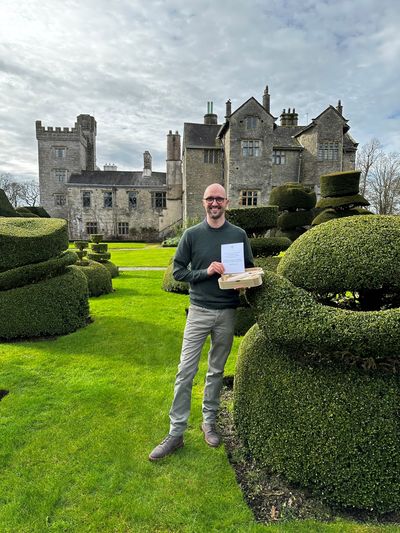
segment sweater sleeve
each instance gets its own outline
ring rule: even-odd
[[[179,243],[174,257],[173,266],[173,276],[176,281],[184,281],[190,283],[195,283],[209,278],[207,271],[207,269],[193,270],[190,267],[192,253],[191,248],[191,240],[188,234],[185,231]]]
[[[249,239],[245,234],[244,249],[245,268],[250,268],[254,267],[254,261],[251,247]]]

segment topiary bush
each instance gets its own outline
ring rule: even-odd
[[[23,207],[21,206],[16,208],[17,213],[22,217],[31,218],[38,218],[40,217],[36,214],[32,212],[26,207]]]
[[[239,433],[258,463],[272,471],[283,474],[290,482],[308,487],[325,500],[348,507],[378,511],[382,513],[400,509],[400,485],[398,475],[400,466],[399,425],[399,375],[371,372],[327,358],[321,360],[271,343],[256,324],[247,334],[240,346],[234,384],[234,418]]]
[[[26,265],[5,271],[0,273],[0,291],[28,285],[42,280],[56,276],[65,272],[67,266],[75,264],[78,258],[74,251],[68,250],[55,257],[42,262]]]
[[[110,274],[112,278],[119,276],[119,268],[110,261],[111,253],[107,251],[108,249],[108,243],[102,243],[103,238],[103,234],[92,234],[90,237],[92,242],[90,243],[90,247],[86,254],[86,256],[90,261],[94,261],[104,265]],[[81,266],[87,266],[86,264]]]
[[[87,323],[89,310],[88,303],[88,290],[86,278],[71,265],[78,259],[73,251],[61,252],[69,246],[66,220],[55,219],[23,218],[1,218],[0,223],[0,339],[5,340],[48,335],[59,335],[71,332]]]
[[[89,296],[96,297],[105,294],[110,294],[113,290],[110,271],[100,263],[93,261],[88,260],[87,265],[80,264],[76,266],[86,277],[88,284]]]
[[[269,203],[278,205],[280,213],[277,222],[278,229],[274,232],[274,237],[285,237],[291,241],[295,240],[308,229],[314,217],[313,209],[316,202],[316,193],[308,187],[302,184],[289,182],[273,188],[270,195]]]
[[[275,204],[270,206],[246,208],[230,209],[225,213],[228,221],[244,229],[249,237],[255,236],[263,236],[271,228],[276,227],[278,212],[278,208]]]
[[[85,276],[74,266],[69,266],[64,274],[21,287],[0,291],[0,339],[4,341],[19,338],[26,338],[50,335],[64,335],[86,325],[89,313],[87,281]]]
[[[312,222],[313,226],[323,223],[336,218],[342,218],[348,216],[352,216],[373,214],[369,211],[359,206],[368,206],[369,203],[359,192],[360,171],[354,170],[323,175],[320,177],[321,197],[316,206],[319,209],[326,209],[316,216]]]
[[[248,291],[247,299],[252,304],[258,324],[246,336],[240,348],[234,393],[234,416],[239,431],[255,459],[272,470],[283,474],[291,481],[309,487],[331,503],[363,509],[372,509],[381,513],[400,510],[400,483],[398,475],[400,463],[400,262],[399,247],[392,244],[400,242],[400,218],[393,216],[343,218],[328,222],[314,228],[302,236],[286,251],[277,268],[278,274],[265,270],[263,286]],[[341,291],[354,293],[357,305],[345,306],[337,296]],[[385,298],[377,297],[384,291]]]
[[[110,261],[102,261],[101,264],[104,267],[108,270],[111,276],[111,278],[114,278],[119,276],[119,267]]]
[[[361,293],[373,290],[389,293],[400,291],[400,257],[399,247],[393,244],[400,242],[400,216],[379,216],[348,217],[331,221],[316,227],[305,234],[288,249],[278,268],[278,273],[290,280],[296,287],[301,287],[317,295],[349,291]]]
[[[19,217],[21,216],[14,208],[10,202],[6,194],[3,189],[0,189],[0,217]]]
[[[59,254],[68,248],[69,243],[68,238],[68,231],[66,221],[61,219],[17,218],[1,218],[0,223],[0,271],[3,271],[32,263],[45,261]]]
[[[285,250],[291,245],[291,240],[285,237],[268,237],[266,238],[250,238],[250,242],[254,258],[255,257],[264,257],[276,255]]]
[[[167,292],[177,293],[182,294],[189,294],[189,284],[186,282],[176,281],[173,277],[173,257],[164,273],[162,285],[162,289]]]

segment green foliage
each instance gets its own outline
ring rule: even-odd
[[[57,276],[65,272],[67,266],[74,264],[78,258],[76,254],[72,251],[66,251],[56,257],[51,258],[45,261],[26,265],[5,271],[0,273],[0,291],[8,290],[37,282],[43,279]]]
[[[21,287],[0,292],[0,339],[5,340],[50,335],[64,335],[74,331],[86,324],[89,312],[86,277],[74,266],[69,266],[64,274]]]
[[[92,243],[90,247],[91,250],[96,253],[103,253],[107,252],[108,248],[108,244],[106,243]]]
[[[103,241],[103,234],[91,234],[90,237],[90,241],[93,243],[101,243],[99,242]]]
[[[76,267],[85,275],[88,284],[89,296],[98,296],[111,293],[113,290],[110,271],[100,263],[96,261],[88,261],[88,265],[80,265]]]
[[[3,189],[0,189],[0,217],[20,217],[21,215],[14,209]]]
[[[295,183],[287,183],[283,185],[274,187],[271,192],[269,200],[269,204],[279,206],[279,210],[282,211],[286,210],[291,211],[298,209],[310,210],[315,206],[316,200],[316,194],[308,188],[301,184]]]
[[[162,243],[162,247],[177,247],[181,238],[181,236],[176,236],[164,240]]]
[[[248,291],[247,298],[255,308],[258,323],[269,341],[281,346],[289,346],[290,350],[319,351],[323,353],[334,353],[338,351],[345,351],[364,358],[373,357],[379,353],[379,357],[400,357],[400,309],[396,308],[382,311],[356,312],[323,305],[317,302],[309,292],[295,286],[287,279],[266,270],[262,287]],[[290,247],[278,265],[278,272],[291,249]]]
[[[278,256],[270,256],[268,257],[257,257],[254,262],[256,267],[261,267],[264,271],[269,270],[273,272],[276,272],[279,263],[282,257]]]
[[[102,261],[101,264],[103,267],[107,268],[107,269],[111,275],[112,278],[118,277],[119,275],[119,269],[117,265],[110,261]]]
[[[290,240],[292,242],[294,241],[304,233],[306,232],[306,228],[299,227],[288,230],[277,229],[275,233],[275,237],[280,238],[286,238]]]
[[[291,241],[287,238],[283,237],[268,237],[266,238],[250,238],[250,242],[254,258],[255,257],[264,257],[269,256],[276,255],[285,250],[291,245]]]
[[[257,235],[261,236],[265,234],[267,230],[277,226],[278,208],[275,204],[269,206],[248,208],[230,209],[226,212],[227,220],[231,223],[244,229],[248,236]]]
[[[320,176],[321,197],[340,197],[350,195],[355,195],[359,193],[360,171],[346,171],[344,172],[338,172]]]
[[[400,217],[378,215],[374,216],[354,216],[330,221],[313,228],[298,239],[287,251],[278,268],[278,273],[286,277],[299,287],[319,293],[351,291],[366,289],[375,289],[400,290],[400,269],[399,246],[394,244],[400,242]]]
[[[313,210],[300,210],[292,212],[284,212],[279,215],[278,220],[278,227],[284,231],[293,229],[297,227],[310,226],[313,218]]]
[[[42,218],[50,218],[50,216],[48,212],[41,206],[25,206],[29,211],[38,216]]]
[[[171,258],[170,262],[164,274],[163,278],[162,287],[164,291],[182,294],[189,294],[189,284],[185,282],[177,281],[173,278],[173,258]]]
[[[374,213],[366,209],[359,207],[355,207],[357,208],[345,209],[337,210],[332,208],[326,209],[323,211],[313,219],[312,224],[313,226],[318,225],[322,223],[327,222],[330,220],[352,216],[365,215],[370,215]]]
[[[109,252],[100,253],[92,252],[88,252],[87,256],[90,260],[100,262],[106,261],[111,259],[111,253]]]
[[[67,222],[62,219],[15,218],[0,218],[0,271],[6,270],[32,263],[41,262],[58,255],[63,251],[68,248],[68,235]]]
[[[236,311],[234,331],[235,336],[244,336],[250,328],[254,325],[255,321],[255,316],[254,312],[252,308],[248,306],[237,307]]]
[[[254,458],[269,469],[283,474],[289,481],[310,487],[326,500],[346,506],[384,512],[400,509],[400,486],[398,474],[400,466],[399,427],[398,407],[400,400],[398,375],[371,374],[360,369],[345,367],[334,360],[322,362],[311,358],[296,356],[294,350],[282,349],[272,343],[255,325],[241,343],[235,379],[234,398],[234,415],[237,428]]]
[[[18,212],[21,217],[32,218],[39,218],[39,216],[31,211],[29,208],[20,206],[16,208],[17,214]]]
[[[351,195],[339,197],[328,197],[322,198],[317,202],[316,207],[324,209],[329,208],[333,208],[348,207],[346,208],[361,206],[366,206],[370,205],[368,201],[360,194],[354,194],[356,195]]]

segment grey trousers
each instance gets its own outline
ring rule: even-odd
[[[202,408],[204,423],[214,424],[219,404],[220,393],[222,386],[224,366],[231,350],[234,334],[235,309],[213,310],[191,305],[190,306],[183,338],[181,357],[175,382],[173,402],[170,411],[170,435],[179,436],[183,434],[186,428],[190,412],[193,380],[198,370],[201,352],[208,335],[212,336],[208,356],[208,364]]]

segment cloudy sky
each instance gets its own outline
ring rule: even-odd
[[[268,83],[271,96],[271,113],[278,117],[284,108],[295,107],[301,124],[306,124],[329,105],[342,101],[344,115],[349,121],[352,136],[362,145],[373,137],[378,137],[388,151],[400,151],[400,2],[394,0],[137,0],[0,0],[0,172],[28,179],[37,177],[37,147],[34,124],[37,119],[45,126],[72,127],[79,113],[93,114],[97,121],[97,164],[116,163],[120,170],[142,169],[143,152],[148,149],[153,155],[153,170],[165,170],[166,135],[170,129],[182,133],[184,122],[202,122],[208,101],[212,101],[220,123],[225,113],[225,101],[230,97],[233,111],[252,95],[261,102],[264,88]]]

